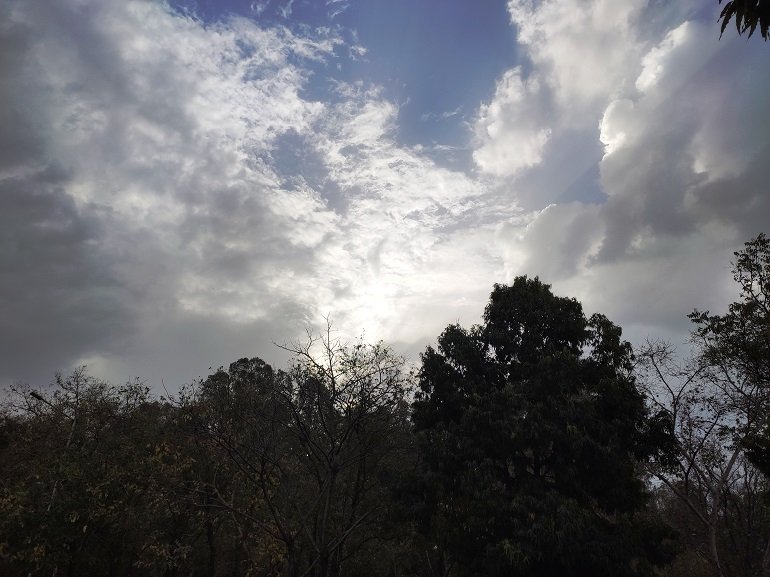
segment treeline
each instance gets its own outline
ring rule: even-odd
[[[733,270],[739,296],[724,315],[692,312],[694,355],[682,360],[666,343],[652,342],[635,351],[621,337],[621,329],[599,314],[587,318],[577,300],[555,296],[547,284],[525,277],[494,287],[480,326],[449,326],[422,356],[419,369],[407,373],[404,361],[384,345],[339,341],[332,331],[289,347],[295,358],[286,370],[275,370],[258,358],[241,359],[169,397],[156,397],[139,381],[116,387],[88,375],[84,369],[57,378],[53,388],[12,387],[0,414],[0,576],[279,576],[283,577],[638,576],[648,575],[741,577],[770,574],[770,241],[761,234],[736,254]]]

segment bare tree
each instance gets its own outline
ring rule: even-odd
[[[766,432],[770,410],[770,242],[763,234],[745,244],[744,250],[735,253],[733,276],[739,287],[740,299],[732,304],[724,316],[696,311],[689,316],[696,326],[692,332],[693,356],[683,361],[669,344],[649,341],[639,352],[639,368],[654,410],[667,422],[676,441],[676,451],[653,463],[652,474],[683,502],[704,530],[707,537],[709,555],[719,577],[731,574],[730,565],[739,567],[734,573],[770,575],[770,526],[767,508],[757,496],[767,489],[767,478],[760,474],[746,458],[747,443]],[[734,554],[742,547],[747,551],[741,560]],[[742,533],[745,540],[739,545],[737,536]]]
[[[340,575],[347,560],[372,541],[381,537],[387,492],[381,479],[397,467],[408,431],[407,379],[403,370],[403,360],[381,344],[351,343],[335,337],[330,324],[321,336],[308,335],[304,341],[281,346],[295,356],[289,371],[275,371],[258,359],[242,359],[201,382],[196,399],[206,407],[200,430],[218,447],[225,452],[235,474],[247,485],[252,495],[237,497],[216,484],[209,489],[218,506],[230,510],[247,534],[251,531],[281,548],[281,573],[292,577]]]

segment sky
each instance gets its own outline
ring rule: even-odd
[[[731,255],[770,223],[766,170],[770,159],[768,45],[757,38],[719,37],[718,3],[701,0],[260,0],[4,0],[0,13],[0,384],[49,384],[55,372],[86,364],[93,375],[118,383],[134,378],[172,390],[243,356],[258,356],[280,366],[288,359],[279,345],[324,328],[329,318],[338,336],[386,342],[413,361],[450,323],[477,324],[494,283],[509,283],[516,275],[538,276],[560,295],[579,298],[587,313],[604,312],[636,344],[648,337],[685,342],[692,308],[722,311],[737,296],[730,272]]]

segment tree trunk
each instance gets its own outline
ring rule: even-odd
[[[761,577],[770,577],[770,541],[768,541],[764,551],[761,568]]]
[[[709,544],[711,556],[719,577],[725,577],[725,574],[722,568],[720,558],[717,539],[717,533],[716,524],[712,522],[709,526]]]
[[[206,523],[206,530],[209,553],[208,566],[208,572],[207,570],[208,577],[215,577],[216,573],[216,550],[214,530],[213,523],[209,517]]]

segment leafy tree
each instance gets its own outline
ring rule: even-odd
[[[729,375],[737,375],[754,390],[770,391],[770,357],[768,350],[770,339],[770,240],[763,233],[746,243],[742,251],[736,252],[732,270],[734,279],[739,287],[739,300],[730,305],[727,313],[723,315],[712,315],[708,312],[693,311],[689,316],[696,326],[693,335],[703,365],[719,372],[724,380],[730,380]],[[763,407],[744,403],[742,409],[752,421],[761,415]],[[733,403],[741,406],[741,398],[735,398]],[[745,401],[747,396],[740,395]]]
[[[82,369],[57,380],[51,391],[17,387],[0,410],[0,575],[44,575],[203,576],[326,577],[387,574],[404,564],[399,559],[409,532],[389,515],[390,488],[408,463],[411,441],[402,360],[382,345],[351,344],[332,339],[328,335],[292,347],[297,357],[289,371],[276,371],[259,359],[242,359],[183,392],[178,400],[154,399],[140,382],[117,388],[90,376]]]
[[[721,27],[721,34],[723,34],[730,21],[733,20],[739,35],[747,33],[747,37],[751,37],[759,26],[761,37],[766,41],[770,36],[770,1],[766,0],[729,0],[725,4],[720,14],[719,18],[722,22]],[[718,0],[721,5],[723,0]]]
[[[148,390],[138,382],[116,388],[87,375],[82,368],[67,377],[57,376],[53,394],[22,387],[16,389],[4,414],[6,441],[0,455],[0,567],[3,574],[48,575],[108,574],[127,571],[141,554],[147,516],[137,515],[152,483],[149,462],[154,406],[148,402]]]
[[[281,484],[293,481],[292,474],[287,471],[286,456],[292,452],[285,430],[289,417],[282,408],[279,395],[282,375],[257,358],[236,360],[227,371],[221,368],[193,389],[184,392],[181,399],[182,412],[193,426],[196,446],[206,460],[197,460],[195,469],[191,473],[195,480],[194,486],[211,508],[225,513],[235,529],[229,555],[233,561],[233,572],[249,574],[261,570],[266,574],[278,571],[285,560],[281,540],[287,540],[283,525],[271,519],[271,505],[275,513],[274,494]]]
[[[81,367],[68,377],[58,376],[51,391],[17,386],[0,413],[0,575],[77,575],[172,576],[184,574],[209,575],[244,575],[227,564],[216,564],[215,550],[228,554],[227,544],[234,541],[227,519],[207,501],[199,479],[205,478],[201,468],[215,469],[207,455],[193,444],[187,417],[166,401],[150,398],[148,388],[137,382],[117,387],[91,377]]]
[[[655,428],[631,373],[632,359],[630,344],[621,340],[621,330],[600,314],[587,319],[576,299],[557,297],[538,278],[517,277],[511,286],[495,285],[484,314],[484,323],[467,330],[453,324],[439,337],[437,350],[429,347],[422,356],[418,394],[412,409],[422,469],[421,499],[414,506],[423,531],[434,539],[432,566],[435,575],[645,575],[666,561],[672,552],[665,547],[670,533],[656,521],[641,514],[647,495],[638,464],[657,449]]]

